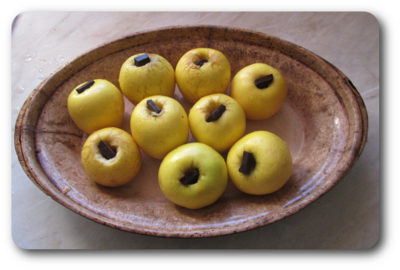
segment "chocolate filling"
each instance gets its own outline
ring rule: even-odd
[[[91,80],[82,85],[77,88],[76,89],[76,90],[79,94],[90,88],[95,82],[94,80]]]
[[[215,121],[219,119],[226,109],[226,106],[222,104],[206,119],[206,122],[211,122]]]
[[[265,76],[256,80],[255,81],[255,85],[258,87],[256,88],[262,89],[266,88],[272,83],[274,79],[273,74],[272,74]]]
[[[99,149],[103,156],[104,157],[109,160],[110,159],[114,158],[116,155],[116,154],[105,142],[101,140],[98,146]]]
[[[241,165],[239,169],[239,172],[244,173],[242,174],[250,175],[254,169],[256,164],[256,162],[252,153],[244,151]]]
[[[145,54],[138,56],[134,58],[135,64],[138,67],[144,66],[146,64],[150,62],[150,60],[149,56],[145,53]]]
[[[191,185],[197,183],[199,176],[199,172],[197,168],[195,168],[192,170],[179,180],[183,185],[188,186],[186,185]]]
[[[161,110],[157,105],[152,99],[148,99],[150,100],[147,100],[147,108],[151,111],[158,113],[162,112],[161,111]]]
[[[196,63],[196,65],[202,67],[202,65],[205,63],[209,61],[206,59],[202,59]]]

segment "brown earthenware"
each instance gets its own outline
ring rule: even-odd
[[[20,162],[27,175],[42,191],[61,204],[81,215],[99,223],[126,231],[157,236],[190,238],[223,235],[244,231],[266,225],[288,216],[302,209],[323,195],[341,180],[354,164],[360,155],[366,142],[368,123],[366,108],[360,95],[347,77],[334,66],[318,56],[299,46],[269,35],[248,30],[211,26],[185,26],[165,28],[136,34],[103,45],[77,58],[51,75],[34,90],[26,101],[17,119],[15,133],[15,147]],[[232,65],[232,78],[241,68],[254,63],[266,63],[280,70],[288,83],[288,97],[282,109],[270,119],[257,121],[247,121],[246,134],[256,130],[268,130],[278,135],[288,143],[294,162],[294,171],[292,177],[282,189],[270,195],[254,196],[241,193],[230,181],[224,195],[215,203],[200,210],[189,210],[175,205],[166,199],[159,188],[157,174],[160,161],[143,154],[143,165],[137,177],[130,183],[118,188],[109,188],[98,185],[85,174],[80,159],[80,152],[87,136],[72,122],[67,109],[67,97],[75,86],[90,79],[105,78],[119,87],[118,78],[121,65],[129,56],[143,52],[159,54],[168,60],[174,67],[185,52],[198,47],[207,47],[217,49],[226,55]],[[129,119],[134,106],[125,99],[125,118],[122,128],[129,132]],[[189,113],[190,105],[176,88],[175,97]]]

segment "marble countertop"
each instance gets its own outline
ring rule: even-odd
[[[28,249],[189,249],[197,248],[240,249],[367,249],[372,247],[378,242],[380,229],[379,124],[379,23],[371,13],[347,13],[343,12],[315,13],[297,12],[293,13],[265,12],[254,13],[220,12],[172,12],[146,13],[118,12],[27,12],[19,15],[13,23],[11,56],[12,94],[11,116],[12,144],[11,162],[12,168],[12,238],[18,247]],[[21,107],[32,90],[49,75],[63,65],[89,50],[102,44],[136,32],[174,25],[192,25],[197,24],[230,26],[267,33],[297,44],[315,53],[333,64],[349,77],[363,97],[369,116],[368,138],[364,151],[353,168],[332,190],[300,212],[267,226],[238,234],[202,239],[171,239],[140,235],[126,232],[104,226],[87,219],[62,206],[40,191],[24,173],[16,156],[13,138],[15,122]]]

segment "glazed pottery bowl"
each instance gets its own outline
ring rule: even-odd
[[[224,235],[249,230],[272,223],[299,211],[327,192],[341,180],[355,163],[362,151],[366,141],[368,124],[366,108],[360,95],[347,77],[335,67],[320,57],[299,46],[266,34],[241,29],[211,26],[184,26],[159,29],[135,34],[100,46],[78,57],[52,74],[33,91],[24,104],[17,119],[15,133],[15,147],[20,162],[27,175],[41,190],[62,205],[83,216],[99,223],[126,231],[155,236],[191,238]],[[85,174],[80,157],[82,147],[88,135],[81,131],[70,118],[67,107],[67,99],[72,89],[83,82],[93,79],[106,79],[119,87],[118,78],[121,65],[129,56],[144,52],[159,54],[168,60],[174,68],[182,55],[192,48],[207,47],[219,50],[229,59],[232,69],[232,78],[241,68],[254,63],[266,63],[280,70],[288,85],[288,95],[284,105],[277,114],[266,120],[247,120],[246,134],[258,130],[267,130],[280,136],[288,145],[294,161],[294,172],[282,189],[270,195],[252,196],[239,191],[230,181],[224,194],[216,203],[198,210],[190,210],[174,205],[162,193],[158,184],[158,169],[161,162],[143,154],[143,166],[133,182],[117,188],[109,188],[98,185]],[[134,106],[125,98],[125,114],[122,128],[130,133],[129,120]],[[191,107],[176,87],[174,98],[178,100],[188,113]],[[190,142],[195,140],[190,136]]]

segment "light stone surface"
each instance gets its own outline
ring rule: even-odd
[[[375,17],[368,13],[307,13],[297,12],[293,13],[179,12],[145,13],[89,12],[27,12],[19,15],[13,24],[11,57],[12,87],[11,125],[12,139],[12,237],[17,246],[26,249],[189,249],[197,248],[235,249],[367,249],[373,247],[379,239],[380,226],[379,131],[379,24]],[[104,226],[87,219],[58,204],[38,189],[25,174],[20,165],[15,152],[13,138],[15,121],[19,111],[30,92],[45,78],[61,66],[97,46],[133,33],[168,26],[196,24],[230,26],[267,33],[297,44],[315,53],[339,68],[351,80],[363,97],[369,115],[369,128],[367,144],[357,163],[342,181],[325,195],[301,211],[278,222],[253,230],[233,235],[201,239],[171,239],[140,235],[126,232]]]

